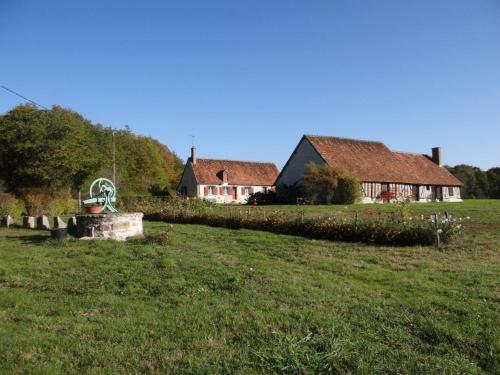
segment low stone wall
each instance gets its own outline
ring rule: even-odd
[[[120,241],[125,241],[128,237],[143,236],[143,222],[142,224],[143,213],[123,213],[119,212],[117,213],[85,214],[76,215],[76,222],[75,235],[80,238],[84,237],[93,238],[107,238]]]

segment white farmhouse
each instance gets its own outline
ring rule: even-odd
[[[271,163],[197,158],[194,146],[191,150],[191,156],[186,163],[182,177],[177,188],[177,193],[184,197],[192,197],[201,198],[218,203],[246,203],[246,202],[251,193],[262,192],[273,189],[274,184],[279,172],[275,164]]]
[[[362,201],[368,203],[393,199],[409,199],[415,201],[461,201],[460,190],[461,182],[442,166],[440,147],[432,148],[432,156],[403,152],[392,151],[380,142],[349,139],[336,137],[304,135],[290,157],[277,179],[276,186],[281,184],[292,186],[298,184],[309,162],[343,167],[357,176],[361,182],[362,194]]]

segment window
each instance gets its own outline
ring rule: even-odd
[[[452,187],[448,187],[448,195],[450,196],[454,196],[454,188]]]
[[[387,183],[382,183],[381,186],[381,192],[384,192],[389,191],[389,184]]]
[[[245,195],[250,195],[251,193],[251,188],[249,187],[245,187]]]
[[[431,190],[430,187],[430,185],[426,185],[426,189],[427,191]]]
[[[224,186],[223,189],[223,194],[225,195],[229,195],[230,193],[230,188],[228,186]]]
[[[208,190],[209,195],[217,195],[217,187],[215,186],[210,186],[209,185]]]

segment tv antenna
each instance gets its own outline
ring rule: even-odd
[[[196,136],[191,134],[190,136],[192,141],[192,147],[194,147],[195,137]]]
[[[14,91],[3,85],[2,84],[1,88],[27,101],[38,107],[48,110],[48,108],[18,93]]]

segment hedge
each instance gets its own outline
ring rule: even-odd
[[[292,219],[281,215],[271,215],[266,218],[258,218],[254,216],[226,216],[213,214],[190,212],[185,210],[177,212],[167,212],[147,213],[144,219],[182,224],[198,224],[235,229],[244,229],[258,230],[281,234],[296,235],[314,239],[321,239],[333,241],[356,242],[372,244],[397,246],[432,245],[438,241],[443,244],[449,242],[462,230],[459,221],[447,216],[440,219],[437,215],[429,217],[398,219],[391,218],[377,219],[358,219],[357,215],[351,218],[342,218],[328,217]]]

